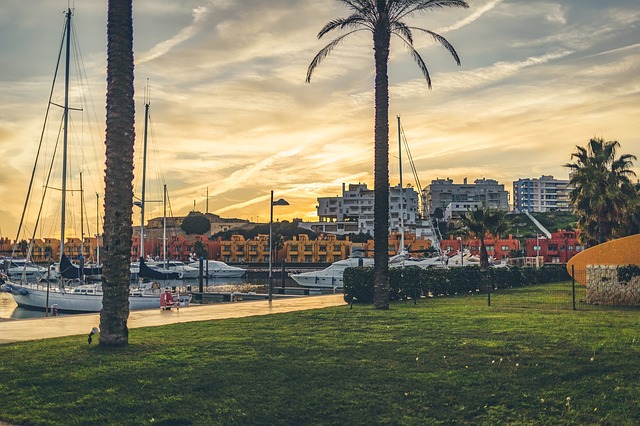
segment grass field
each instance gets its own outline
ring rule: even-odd
[[[14,424],[71,425],[99,424],[230,425],[408,425],[453,424],[494,425],[498,424],[543,425],[573,424],[634,425],[640,420],[640,309],[597,308],[572,311],[566,283],[492,293],[492,306],[487,306],[486,295],[462,296],[393,303],[390,310],[381,311],[362,305],[274,315],[131,330],[129,347],[107,351],[86,343],[86,335],[0,346],[0,420]]]

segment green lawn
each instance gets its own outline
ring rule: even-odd
[[[387,312],[362,305],[230,320],[181,324],[130,331],[130,346],[108,352],[86,342],[86,335],[0,346],[0,420],[14,424],[73,425],[85,424],[246,425],[356,425],[503,424],[534,425],[583,424],[637,425],[640,417],[640,310],[607,308],[571,310],[566,283],[492,293],[492,306],[487,306],[486,295],[463,296],[394,303]]]

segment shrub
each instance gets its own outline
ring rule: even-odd
[[[640,266],[631,264],[629,265],[621,266],[617,268],[617,276],[620,283],[626,284],[632,280],[635,276],[640,276]]]
[[[564,265],[546,265],[540,268],[491,268],[484,273],[476,266],[469,266],[446,269],[440,268],[421,269],[414,267],[389,269],[389,296],[391,300],[417,299],[421,297],[429,297],[482,292],[486,292],[488,287],[495,290],[538,284],[543,284],[566,281],[570,279]],[[347,268],[344,273],[344,295],[346,302],[351,303],[355,297],[358,303],[373,303],[373,267],[365,268]]]

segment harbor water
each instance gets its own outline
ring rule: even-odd
[[[19,308],[10,293],[0,292],[0,320],[15,319],[44,318],[47,314],[43,311]],[[256,286],[264,288],[266,292],[269,282],[268,277],[256,276],[250,273],[248,277],[238,278],[222,278],[203,280],[203,290],[210,292],[216,291],[216,287],[229,286]],[[199,279],[187,279],[185,280],[174,280],[162,282],[162,285],[169,287],[175,287],[190,290],[195,292],[199,291]],[[287,276],[284,283],[285,287],[298,287],[297,283]],[[282,287],[282,278],[279,276],[273,278],[273,287]],[[61,313],[60,315],[74,315]]]

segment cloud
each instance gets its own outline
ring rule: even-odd
[[[204,22],[209,11],[208,7],[202,6],[193,10],[193,22],[188,27],[184,28],[177,34],[173,37],[157,44],[149,50],[139,55],[139,59],[136,60],[137,65],[154,60],[168,53],[172,49],[184,42],[192,38],[201,28],[201,24]]]
[[[490,1],[479,7],[473,10],[471,14],[463,19],[449,26],[441,28],[435,31],[437,33],[445,33],[457,30],[462,28],[474,22],[484,15],[492,10],[505,0],[490,0]]]

